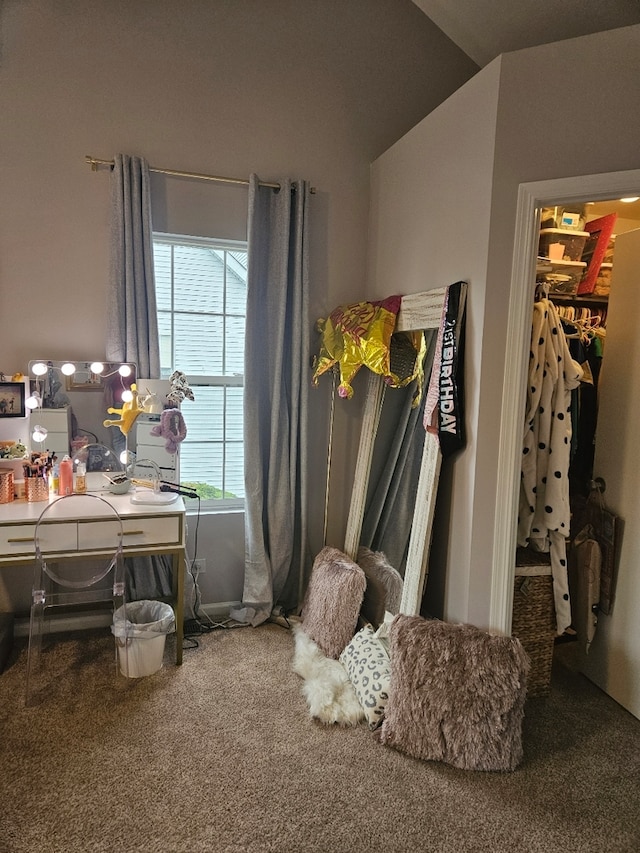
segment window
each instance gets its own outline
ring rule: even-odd
[[[227,241],[162,234],[154,235],[154,257],[160,349],[161,377],[168,378],[175,369],[186,373],[195,397],[195,401],[185,401],[182,410],[187,427],[187,435],[180,448],[180,478],[182,483],[196,486],[202,499],[211,501],[213,506],[229,508],[244,505],[243,420],[243,382],[247,271],[247,248],[245,242]]]

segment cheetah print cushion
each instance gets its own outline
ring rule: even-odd
[[[375,637],[373,627],[367,624],[353,638],[340,655],[340,660],[347,672],[371,729],[375,729],[382,723],[388,698],[391,675],[390,659],[385,641]]]

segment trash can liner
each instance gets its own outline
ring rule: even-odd
[[[175,615],[171,606],[163,602],[148,600],[141,600],[127,603],[117,609],[114,613],[111,629],[115,637],[126,638],[152,639],[160,635],[166,635],[175,631]]]

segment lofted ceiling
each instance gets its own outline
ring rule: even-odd
[[[412,0],[460,49],[482,68],[503,53],[635,24],[640,24],[640,0]],[[640,220],[640,200],[631,205],[609,200],[588,207],[589,216],[601,216],[614,211],[627,220]]]
[[[412,0],[420,9],[459,47],[482,68],[502,53],[634,24],[640,23],[640,0],[456,0],[455,0]]]

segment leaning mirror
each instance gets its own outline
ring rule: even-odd
[[[437,436],[425,432],[419,467],[417,489],[411,518],[410,533],[405,565],[401,612],[408,615],[419,614],[425,582],[441,459]],[[381,413],[384,393],[384,380],[372,372],[369,376],[356,466],[345,539],[345,553],[355,560],[360,545],[372,462]],[[430,339],[440,326],[446,293],[446,287],[435,290],[403,297],[402,307],[398,315],[395,332],[423,330]]]

